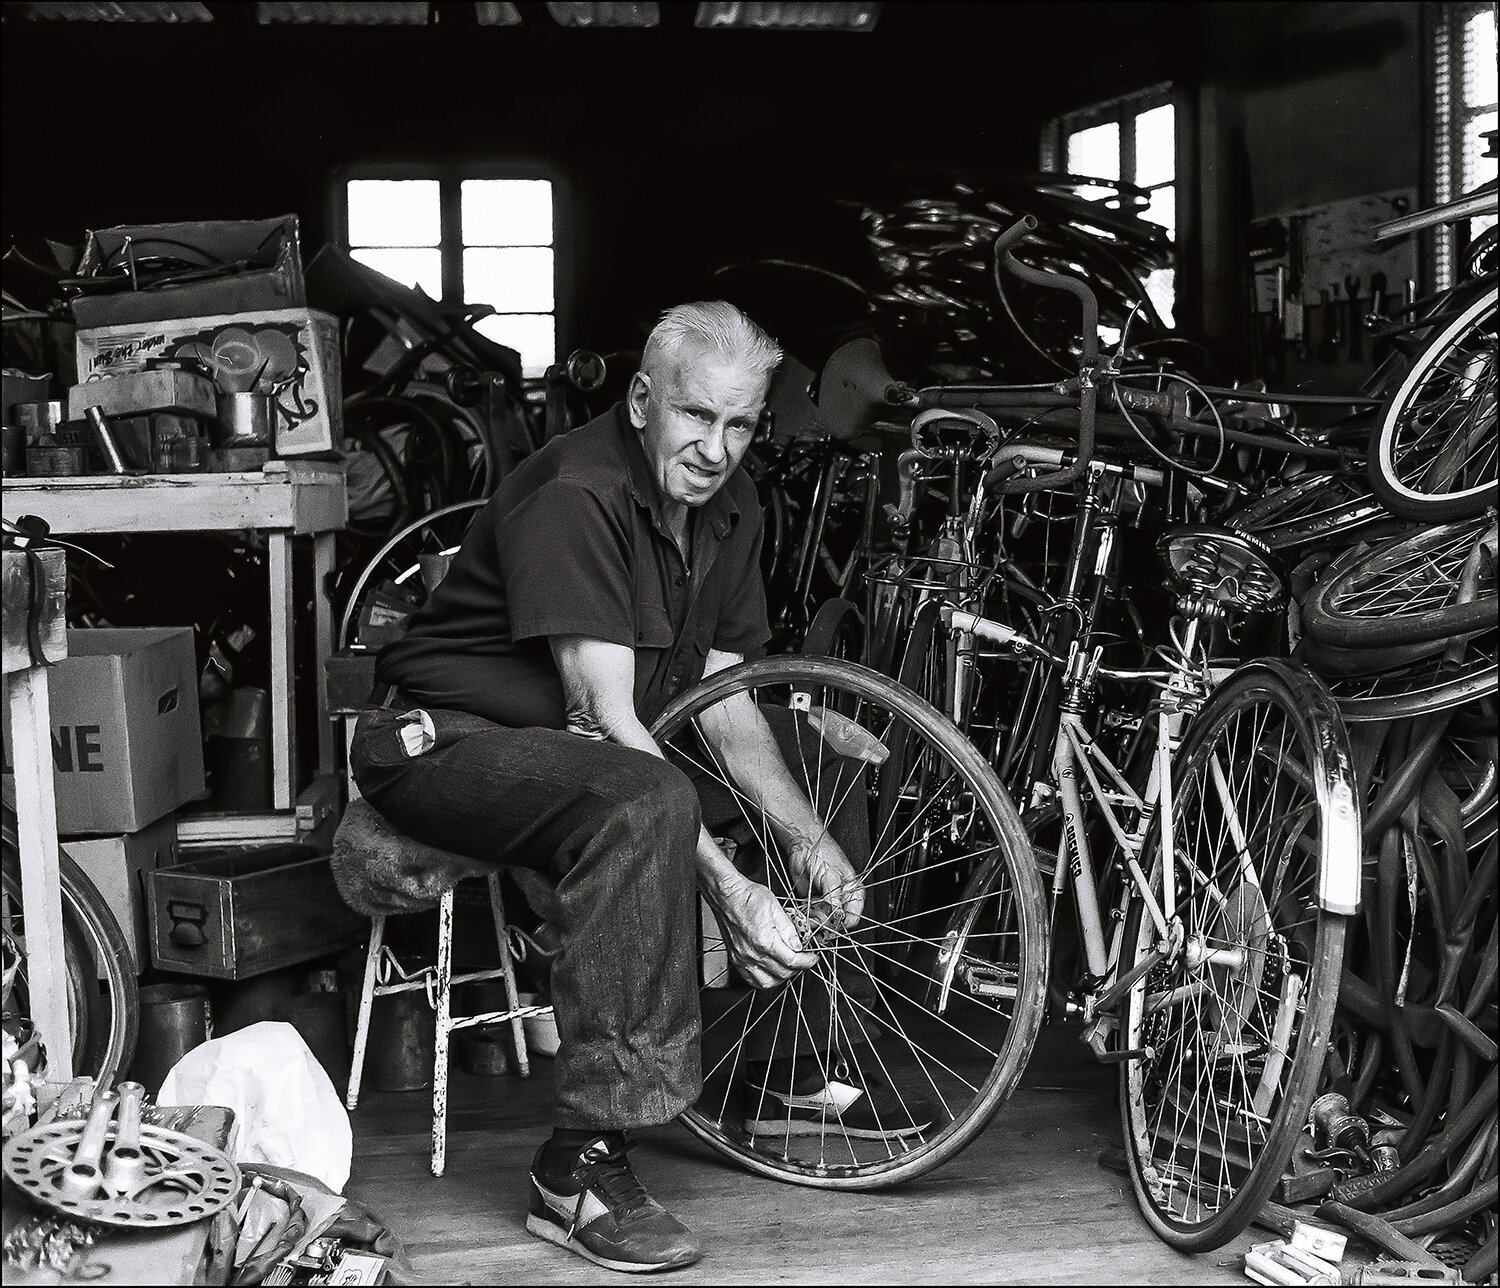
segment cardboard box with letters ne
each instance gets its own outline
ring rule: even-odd
[[[332,455],[343,446],[340,334],[338,321],[333,315],[305,308],[249,312],[78,329],[75,339],[78,379],[82,386],[101,376],[145,370],[149,359],[179,358],[191,361],[208,374],[219,394],[264,392],[273,400],[273,451],[278,456]]]
[[[61,838],[61,846],[86,874],[103,897],[119,925],[130,951],[135,974],[144,971],[151,963],[145,899],[150,872],[176,864],[179,856],[175,813],[169,813],[146,827],[134,832],[96,837]]]
[[[67,633],[68,656],[48,670],[58,832],[63,835],[93,835],[135,832],[203,793],[205,782],[194,635],[191,627],[139,629],[70,629]],[[6,762],[10,763],[9,732],[6,728]]]

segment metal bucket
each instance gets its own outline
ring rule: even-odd
[[[339,992],[311,992],[285,998],[275,1006],[275,1018],[290,1024],[297,1030],[321,1065],[341,1098],[346,1090],[350,1069],[350,1054],[346,1042],[344,997]]]
[[[203,986],[182,984],[153,984],[140,988],[140,1027],[138,1043],[129,1074],[130,1080],[139,1082],[154,1096],[175,1064],[190,1051],[210,1040],[212,1033],[211,1012],[208,992]]]
[[[388,1091],[420,1090],[432,1084],[435,1056],[435,1016],[428,1004],[425,989],[414,989],[373,999],[365,1059],[364,1081],[374,1089]]]

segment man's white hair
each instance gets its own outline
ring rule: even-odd
[[[655,374],[680,357],[685,347],[694,344],[705,347],[739,366],[769,378],[783,359],[782,348],[766,332],[737,307],[726,301],[718,300],[683,304],[667,310],[647,337],[639,369],[649,375]]]

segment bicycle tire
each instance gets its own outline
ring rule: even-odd
[[[824,927],[814,941],[825,963],[818,976],[852,1014],[862,1007],[882,1038],[869,1067],[900,1095],[918,1093],[934,1102],[931,1127],[899,1141],[855,1138],[830,1118],[818,1134],[768,1136],[750,1131],[739,1079],[752,1004],[805,1025],[803,975],[769,991],[704,984],[703,1091],[681,1120],[694,1135],[751,1172],[815,1188],[857,1190],[883,1187],[918,1177],[951,1158],[972,1141],[1012,1093],[1029,1057],[1042,1016],[1047,965],[1047,932],[1041,882],[1016,812],[984,759],[934,707],[867,667],[833,659],[776,656],[719,671],[673,701],[654,722],[652,732],[669,758],[700,756],[695,730],[704,711],[727,698],[747,695],[762,707],[791,708],[802,740],[830,712],[845,714],[883,746],[897,725],[907,725],[921,742],[922,756],[948,772],[929,776],[926,796],[912,795],[886,829],[874,833],[865,875],[866,916],[853,928]],[[871,912],[870,890],[888,861],[924,829],[945,862],[985,860],[969,885],[969,903],[927,910],[926,919],[895,926]],[[888,760],[844,779],[842,762],[834,782],[813,781],[805,753],[800,769],[805,789],[839,796],[862,784],[863,794],[848,797],[872,816]],[[1006,980],[995,993],[953,981],[960,964],[975,978]],[[773,861],[767,878],[790,907],[799,896],[789,892]],[[864,989],[876,1006],[866,1005],[844,986],[846,978]],[[757,834],[765,827],[746,809],[745,820]]]
[[[1173,767],[1173,870],[1182,935],[1126,996],[1120,1034],[1121,1052],[1145,1052],[1121,1064],[1121,1115],[1133,1189],[1144,1218],[1158,1236],[1183,1252],[1201,1252],[1221,1246],[1248,1226],[1279,1179],[1318,1086],[1338,995],[1347,917],[1319,904],[1325,864],[1360,862],[1358,801],[1345,730],[1328,695],[1309,672],[1269,660],[1242,666],[1216,690],[1187,731]],[[1123,975],[1159,946],[1157,928],[1137,895],[1127,914],[1119,969]],[[1163,846],[1159,819],[1147,840],[1144,863],[1160,893]],[[1196,953],[1217,949],[1238,955],[1235,960],[1193,959]]]
[[[1492,529],[1494,520],[1484,514],[1465,520],[1424,529],[1349,552],[1329,568],[1300,604],[1306,631],[1321,643],[1347,648],[1413,644],[1486,630],[1496,619],[1497,603],[1494,559],[1474,549]],[[1461,599],[1465,570],[1471,557],[1478,557],[1473,598]]]
[[[862,612],[851,600],[833,597],[819,606],[801,643],[799,651],[804,655],[831,657],[851,661],[863,661],[865,631]]]
[[[1429,340],[1388,402],[1369,445],[1368,467],[1375,494],[1391,512],[1405,518],[1429,522],[1446,522],[1471,515],[1497,503],[1496,442],[1496,296],[1493,282]]]
[[[94,1077],[99,1085],[108,1086],[128,1068],[135,1051],[139,1029],[138,980],[130,970],[131,952],[109,906],[81,868],[60,848],[58,854],[72,1054],[73,1075]],[[0,875],[10,915],[4,932],[24,943],[24,927],[16,920],[22,915],[19,848],[14,812],[7,806],[0,817]]]
[[[1497,661],[1495,633],[1491,633],[1455,642],[1439,653],[1373,676],[1325,677],[1343,719],[1349,724],[1386,721],[1431,714],[1462,707],[1495,694],[1500,670]]]

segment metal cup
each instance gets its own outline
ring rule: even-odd
[[[214,440],[215,447],[232,448],[270,446],[273,426],[273,400],[270,395],[254,392],[217,393],[216,402],[218,433]]]

